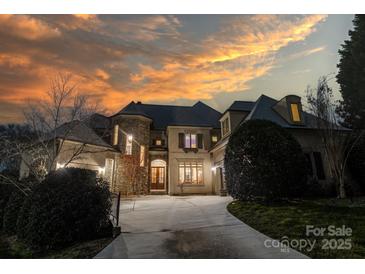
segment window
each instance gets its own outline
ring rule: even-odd
[[[213,143],[216,143],[218,141],[218,137],[216,135],[212,135],[211,139]]]
[[[195,134],[185,134],[184,137],[184,148],[197,148],[197,135]]]
[[[140,148],[140,166],[143,167],[145,166],[145,146],[141,145]]]
[[[157,146],[161,146],[162,144],[162,140],[160,139],[156,139],[155,142],[156,147]]]
[[[115,125],[114,127],[113,138],[113,145],[117,145],[118,143],[118,139],[119,125]]]
[[[185,161],[183,162],[179,162],[179,184],[195,184],[199,185],[203,184],[203,163],[199,161]]]
[[[127,135],[126,142],[126,155],[132,155],[132,144],[133,136],[131,135]]]
[[[179,134],[179,148],[188,148],[195,149],[197,148],[202,149],[203,147],[203,134],[194,134],[186,133],[188,134],[180,133]]]
[[[299,122],[301,121],[300,116],[298,104],[290,104],[291,108],[292,120],[295,122]]]
[[[224,136],[229,133],[229,118],[227,117],[224,121],[223,119],[222,126],[222,136]]]
[[[307,167],[309,172],[309,175],[312,177],[314,174],[313,168],[312,164],[311,155],[310,153],[304,153],[304,154],[306,158]]]
[[[320,152],[313,152],[313,156],[315,165],[317,178],[320,180],[324,180],[326,179],[323,164],[322,157]]]
[[[114,160],[112,159],[106,158],[108,159],[105,159],[104,176],[105,179],[110,183],[112,182],[113,174]]]
[[[195,134],[185,134],[185,140],[184,147],[187,148],[197,148],[197,135]]]

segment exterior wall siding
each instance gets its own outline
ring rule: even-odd
[[[213,194],[214,190],[212,182],[211,159],[208,150],[210,146],[210,128],[186,127],[169,127],[167,131],[169,152],[168,155],[168,163],[169,177],[168,175],[169,187],[168,194],[172,195],[191,194]],[[188,161],[191,160],[198,160],[203,162],[203,185],[193,185],[185,184],[181,187],[178,181],[178,165],[179,161]],[[181,148],[179,148],[179,142],[178,137],[179,133],[203,134],[203,149],[200,149],[196,152],[190,151],[186,152]]]

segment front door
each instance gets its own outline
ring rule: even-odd
[[[165,189],[165,167],[151,167],[151,190],[161,190]]]

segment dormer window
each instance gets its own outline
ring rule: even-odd
[[[290,105],[291,113],[291,117],[293,122],[299,122],[301,121],[300,117],[299,108],[298,104],[294,103],[293,103],[291,104]]]
[[[226,119],[221,122],[222,126],[222,136],[224,136],[228,134],[230,130],[229,125],[229,118],[227,117]]]

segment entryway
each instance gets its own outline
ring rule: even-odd
[[[164,160],[156,159],[158,160],[153,160],[151,163],[151,183],[150,187],[151,191],[161,191],[166,190],[166,163]]]

